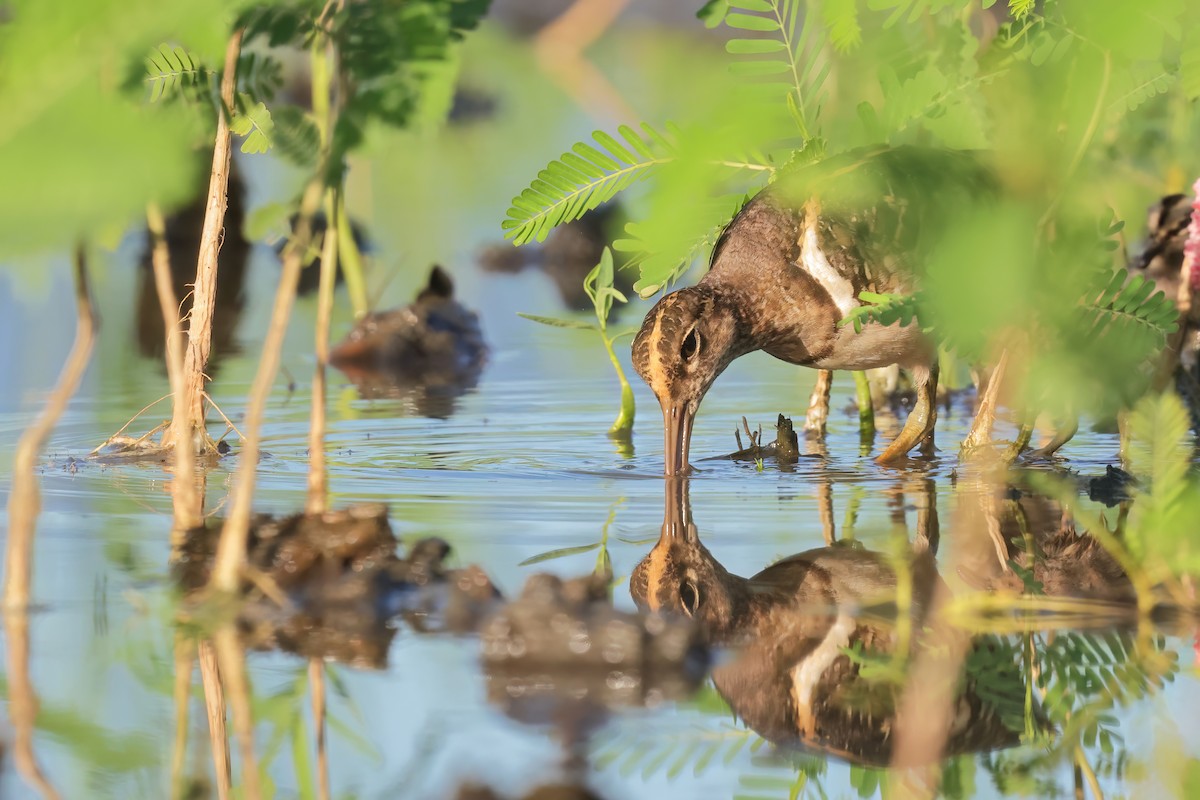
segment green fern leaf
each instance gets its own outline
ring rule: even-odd
[[[837,51],[845,53],[855,49],[862,43],[862,30],[858,19],[857,0],[826,0],[823,4],[823,20],[830,32],[830,40]]]
[[[147,57],[145,81],[149,90],[149,102],[154,103],[181,97],[188,99],[199,99],[207,90],[210,79],[213,73],[199,62],[194,55],[180,47],[171,48],[168,44],[163,44]]]
[[[887,326],[898,323],[902,326],[906,326],[918,316],[918,299],[917,295],[883,294],[863,291],[859,295],[859,299],[865,304],[852,309],[848,315],[837,323],[838,327],[853,325],[856,333],[860,333],[865,324],[872,322]]]
[[[1148,489],[1139,493],[1126,537],[1133,554],[1144,559],[1148,553],[1155,552],[1175,560],[1174,566],[1180,570],[1188,568],[1177,560],[1185,555],[1180,550],[1194,530],[1194,514],[1187,514],[1186,502],[1195,490],[1188,476],[1192,446],[1189,413],[1176,393],[1166,392],[1156,397],[1148,396],[1139,401],[1130,418],[1130,429],[1132,434],[1131,463],[1137,475],[1148,477]]]
[[[1015,19],[1020,20],[1027,16],[1034,8],[1036,0],[1009,0],[1009,10]]]
[[[320,148],[320,136],[315,122],[309,114],[296,106],[282,105],[273,113],[274,130],[273,143],[287,160],[301,167],[315,166]]]
[[[241,151],[248,154],[265,152],[271,148],[274,134],[274,124],[270,112],[262,102],[255,103],[246,95],[240,95],[239,100],[240,110],[230,119],[230,131],[245,138],[241,146]]]
[[[1084,313],[1090,315],[1092,323],[1091,328],[1097,335],[1106,335],[1115,331],[1134,331],[1139,330],[1148,335],[1151,343],[1161,346],[1166,336],[1177,329],[1178,312],[1173,303],[1161,292],[1155,292],[1155,284],[1140,275],[1136,275],[1126,283],[1129,273],[1122,269],[1113,274],[1095,302],[1089,306],[1084,306]]]
[[[675,159],[675,147],[662,134],[643,122],[644,137],[627,126],[621,126],[617,131],[628,144],[628,149],[610,135],[597,131],[592,137],[607,153],[585,142],[576,143],[572,149],[538,173],[537,179],[514,199],[502,226],[517,246],[534,240],[543,241],[550,230],[562,223],[572,221],[607,201],[634,182],[645,178],[654,168]]]
[[[1149,100],[1170,90],[1176,79],[1175,74],[1160,63],[1149,63],[1143,62],[1130,66],[1119,79],[1120,83],[1116,86],[1116,97],[1109,105],[1108,112],[1114,115],[1133,111]]]
[[[236,71],[238,91],[247,95],[257,101],[270,101],[283,83],[282,65],[278,60],[268,55],[253,52],[240,54]]]
[[[727,52],[740,56],[768,56],[782,52],[784,58],[766,58],[735,62],[729,69],[735,75],[754,78],[791,74],[793,80],[789,83],[755,82],[753,86],[767,93],[783,95],[804,140],[813,138],[815,133],[809,124],[816,119],[823,99],[821,88],[833,65],[822,57],[823,35],[818,24],[803,24],[798,29],[801,3],[790,0],[730,0],[730,6],[746,13],[730,13],[724,20],[728,26],[735,29],[776,35],[769,38],[733,39],[726,44]],[[839,19],[848,20],[846,2],[853,13],[854,0],[840,0]],[[849,41],[853,32],[843,24],[838,31]]]

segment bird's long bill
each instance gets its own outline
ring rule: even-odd
[[[695,414],[690,404],[670,405],[664,403],[662,406],[664,419],[664,450],[665,472],[667,476],[685,475],[691,470],[688,461],[691,435]]]
[[[659,545],[669,546],[674,541],[692,542],[698,539],[692,519],[689,492],[689,481],[681,476],[667,476],[664,480],[664,516]]]

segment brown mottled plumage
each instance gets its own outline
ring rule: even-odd
[[[793,364],[826,369],[860,370],[898,363],[911,371],[918,388],[918,402],[903,432],[878,460],[892,462],[931,438],[937,412],[932,401],[936,388],[935,350],[915,325],[884,327],[871,322],[859,332],[836,324],[860,304],[858,296],[861,291],[889,292],[906,290],[892,255],[880,256],[871,245],[873,214],[826,215],[815,200],[796,207],[766,189],[750,201],[728,226],[715,247],[710,270],[697,285],[666,295],[652,308],[632,345],[634,367],[657,395],[665,418],[665,473],[671,475],[687,472],[691,428],[697,408],[713,382],[734,359],[758,349]]]

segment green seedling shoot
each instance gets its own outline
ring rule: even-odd
[[[614,273],[613,257],[610,248],[605,247],[600,261],[591,271],[584,280],[585,291],[593,303],[597,322],[593,323],[520,313],[521,317],[543,324],[555,327],[598,331],[620,384],[621,396],[619,412],[608,433],[612,438],[627,439],[631,436],[635,417],[635,401],[633,391],[614,349],[614,342],[618,339],[633,333],[632,328],[610,335],[607,324],[613,301],[628,302],[624,294],[613,287]]]

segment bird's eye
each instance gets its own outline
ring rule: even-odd
[[[697,587],[690,581],[685,581],[680,588],[680,598],[683,609],[689,616],[694,616],[700,605],[700,596]]]
[[[681,346],[681,355],[684,361],[691,361],[698,354],[700,347],[700,340],[697,332],[694,327],[684,339]]]

